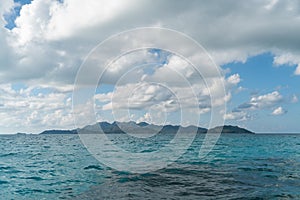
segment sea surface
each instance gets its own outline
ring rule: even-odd
[[[77,135],[0,135],[0,199],[6,200],[13,199],[138,199],[300,199],[300,135],[269,135],[227,134],[221,136],[213,150],[206,158],[200,159],[198,154],[204,135],[198,135],[186,153],[181,156],[177,161],[163,169],[142,174],[137,174],[115,170],[102,164],[88,152]],[[124,139],[124,135],[115,134],[108,137],[116,143],[130,148],[133,143],[135,148],[145,148],[145,144],[139,140],[129,139]],[[173,137],[166,134],[151,144],[147,143],[147,148],[154,149],[170,140]]]

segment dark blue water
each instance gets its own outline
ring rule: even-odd
[[[103,165],[93,158],[81,143],[78,135],[28,135],[0,136],[0,199],[256,199],[300,199],[300,135],[233,135],[229,134],[222,136],[213,150],[205,159],[199,160],[198,153],[203,137],[199,136],[186,153],[176,162],[161,170],[144,174],[135,174],[117,171]],[[113,135],[113,139],[125,143],[121,135]],[[136,141],[127,141],[132,144]],[[158,142],[152,145],[160,145]]]

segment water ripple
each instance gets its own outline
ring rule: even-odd
[[[199,149],[203,140],[203,136],[198,136],[189,149],[178,161],[160,170],[143,174],[135,174],[117,171],[103,165],[93,158],[81,143],[78,135],[53,135],[49,136],[37,135],[30,136],[0,136],[0,199],[142,199],[300,199],[300,136],[284,136],[226,135],[222,136],[214,149],[206,158],[199,160],[198,155]],[[166,144],[171,137],[158,136],[162,140],[153,139],[144,141],[125,138],[121,135],[109,135],[115,144],[135,152],[151,152]]]

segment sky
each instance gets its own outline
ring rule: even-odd
[[[226,1],[172,0],[153,1],[147,0],[111,0],[107,1],[99,0],[2,0],[0,6],[0,133],[14,133],[19,132],[38,133],[46,129],[71,129],[98,121],[143,121],[156,124],[180,124],[185,126],[193,124],[205,127],[209,127],[213,108],[218,108],[217,116],[223,119],[225,124],[237,125],[258,132],[275,132],[290,133],[299,132],[300,106],[299,102],[300,94],[300,2],[296,0],[256,0],[246,1],[230,0]],[[97,54],[97,45],[116,34],[140,27],[154,27],[177,31],[199,43],[206,50],[200,53],[188,48],[171,37],[164,37],[165,43],[177,47],[179,51],[184,53],[185,57],[165,49],[153,48],[138,49],[120,56],[108,66],[94,64],[83,78],[88,83],[97,70],[105,70],[92,98],[82,96],[81,102],[74,106],[74,84],[81,68],[86,61],[92,66],[93,55],[99,59],[106,56]],[[124,37],[119,37],[119,42],[112,45],[105,53],[109,56],[113,56],[127,43],[133,47],[154,34],[150,31],[141,35],[133,35],[130,41]],[[188,60],[201,60],[199,68],[201,76]],[[219,74],[212,70],[212,62],[218,66]],[[81,123],[74,123],[74,114]]]

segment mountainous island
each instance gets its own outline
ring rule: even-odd
[[[162,133],[160,134],[169,133],[176,133],[179,131],[184,133],[188,133],[195,132],[202,134],[211,133],[216,133],[229,134],[227,133],[236,134],[254,134],[254,132],[248,130],[237,126],[226,125],[222,126],[218,126],[214,128],[210,129],[194,126],[189,126],[185,127],[177,125],[165,125],[163,126],[159,125],[149,124],[145,122],[136,123],[131,121],[132,122],[115,122],[111,123],[105,122],[100,122],[93,125],[88,125],[80,129],[68,130],[46,130],[39,134],[78,134],[78,131],[80,134],[85,133],[96,133],[115,134],[136,133],[134,134],[143,133],[145,134],[150,133]]]

